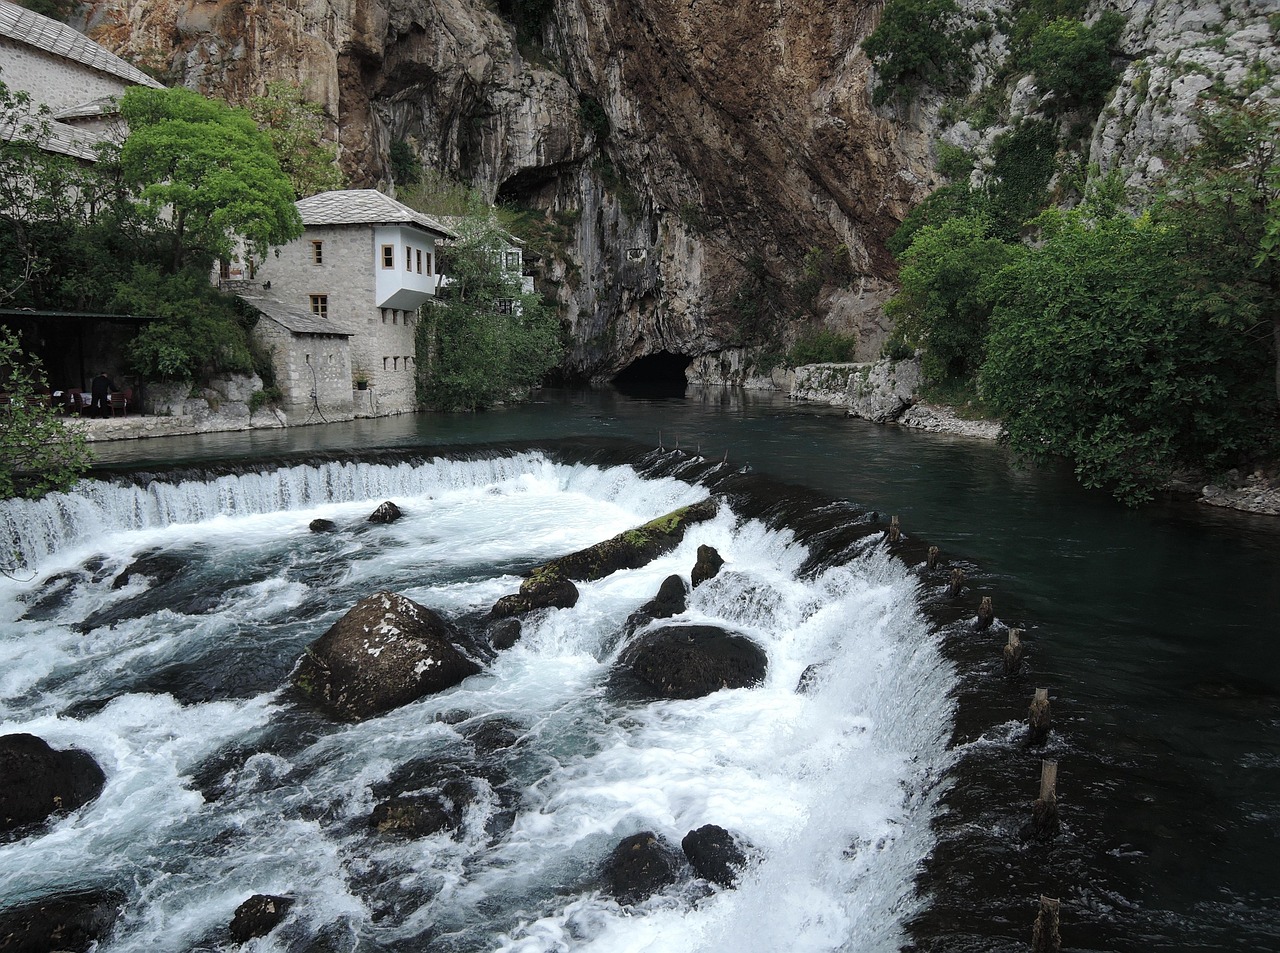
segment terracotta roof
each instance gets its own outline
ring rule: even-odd
[[[35,48],[81,63],[99,71],[112,74],[127,82],[157,88],[163,88],[161,83],[72,28],[66,25],[4,0],[0,0],[0,35]]]
[[[296,203],[303,222],[307,226],[343,225],[412,224],[445,238],[457,238],[456,233],[436,220],[412,209],[382,193],[372,189],[355,189],[325,192],[301,199]]]
[[[334,336],[351,337],[353,332],[327,318],[322,318],[304,311],[290,307],[280,300],[266,296],[246,294],[237,294],[240,298],[258,310],[264,315],[292,332],[302,334],[320,334]]]

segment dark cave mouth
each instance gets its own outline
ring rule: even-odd
[[[621,392],[629,396],[646,397],[684,397],[688,383],[686,372],[692,361],[692,357],[672,353],[664,350],[637,359],[612,378],[612,385]]]

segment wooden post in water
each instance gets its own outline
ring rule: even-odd
[[[892,544],[898,543],[901,535],[899,517],[895,515],[891,517],[888,532],[888,541]]]
[[[1003,650],[1004,668],[1005,677],[1013,677],[1017,675],[1020,669],[1023,652],[1023,648],[1021,640],[1022,629],[1010,629],[1008,636],[1008,642]]]
[[[938,546],[934,545],[929,547],[927,558],[927,569],[934,570],[937,566],[940,556],[940,550]]]
[[[979,630],[984,630],[990,627],[994,619],[994,610],[991,596],[982,596],[977,613],[977,625]]]
[[[951,571],[950,582],[948,588],[948,596],[953,599],[959,596],[963,588],[966,577],[962,569],[956,568]]]
[[[1043,744],[1047,738],[1051,725],[1051,713],[1049,697],[1049,690],[1045,688],[1037,688],[1028,711],[1028,719],[1032,744]]]
[[[1058,763],[1056,761],[1042,760],[1040,795],[1034,803],[1032,820],[1024,832],[1029,836],[1038,839],[1047,839],[1056,834],[1059,826],[1058,811],[1056,795],[1056,783]]]
[[[1062,946],[1060,932],[1060,901],[1041,895],[1039,909],[1033,929],[1032,946],[1032,953],[1060,953]]]

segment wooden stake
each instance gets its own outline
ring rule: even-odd
[[[1032,953],[1061,953],[1060,921],[1060,900],[1051,899],[1042,895],[1036,920],[1033,928]]]
[[[1057,761],[1042,760],[1040,796],[1034,803],[1032,818],[1023,831],[1025,837],[1040,839],[1049,839],[1057,833],[1059,824],[1056,794]]]
[[[1028,712],[1028,721],[1031,733],[1031,743],[1036,744],[1042,744],[1047,738],[1051,725],[1051,712],[1048,688],[1041,688],[1036,690]]]
[[[895,544],[900,541],[900,526],[899,517],[895,515],[891,517],[888,532],[888,542]]]
[[[1021,640],[1022,630],[1014,628],[1009,631],[1007,645],[1003,648],[1004,670],[1006,677],[1016,676],[1020,670],[1023,651]]]
[[[980,603],[977,613],[977,625],[979,630],[984,630],[991,626],[994,619],[994,611],[991,596],[983,596]]]
[[[927,559],[927,569],[934,570],[937,566],[940,556],[940,550],[938,546],[934,545],[929,547]]]
[[[962,569],[957,568],[952,570],[948,591],[949,597],[954,599],[959,596],[963,588],[966,577]]]

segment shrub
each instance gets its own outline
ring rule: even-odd
[[[1093,112],[1100,108],[1108,92],[1116,83],[1118,72],[1111,61],[1124,24],[1124,17],[1109,10],[1091,27],[1078,20],[1062,18],[1051,21],[1032,37],[1025,64],[1034,74],[1043,91],[1053,92],[1055,98],[1053,106],[1057,111],[1079,107]]]
[[[858,341],[856,336],[825,329],[817,329],[802,334],[789,351],[788,362],[791,366],[825,363],[845,363],[854,360]]]
[[[879,25],[862,43],[862,48],[877,70],[878,82],[873,94],[873,103],[881,106],[897,93],[911,96],[923,84],[944,91],[967,81],[973,73],[966,42],[957,28],[959,8],[954,0],[888,0],[884,7]]]

